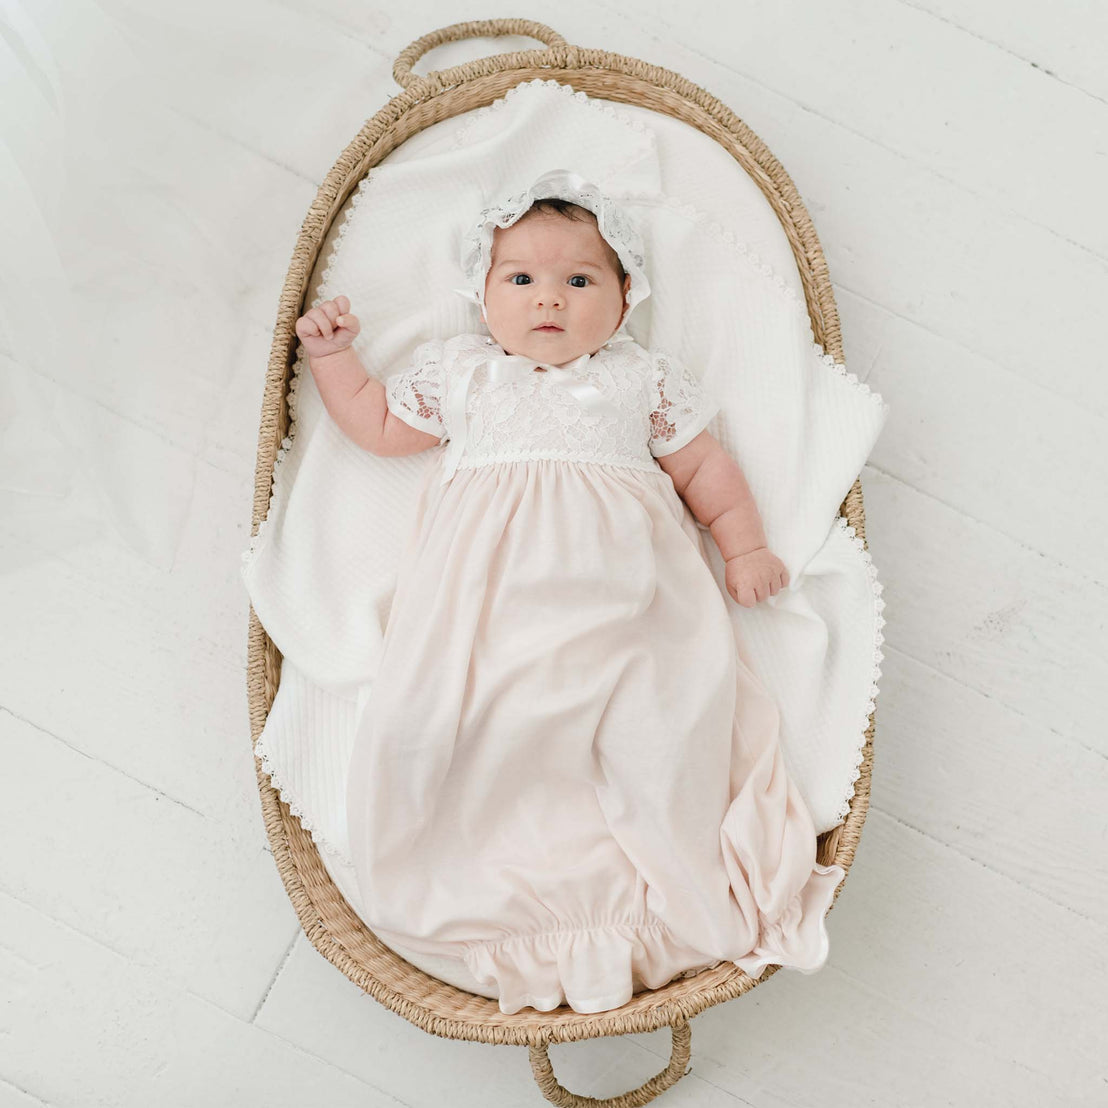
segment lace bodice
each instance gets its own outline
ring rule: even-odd
[[[409,368],[386,379],[388,409],[412,426],[439,436],[442,443],[463,440],[454,463],[460,468],[506,461],[553,458],[657,469],[654,458],[679,450],[708,425],[719,408],[692,373],[675,358],[661,351],[649,351],[625,336],[612,340],[574,371],[572,380],[590,384],[607,403],[602,410],[583,402],[566,383],[567,374],[556,378],[540,368],[509,380],[490,380],[489,358],[505,355],[500,345],[477,333],[426,342],[416,348]]]

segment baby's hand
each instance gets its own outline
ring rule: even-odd
[[[350,301],[345,295],[339,295],[333,300],[324,301],[319,307],[311,309],[296,321],[295,330],[309,357],[320,357],[343,350],[350,346],[360,330],[360,324],[356,316],[350,314]]]
[[[751,607],[770,596],[775,595],[790,582],[788,572],[782,561],[764,546],[729,559],[725,562],[725,578],[728,591],[737,602],[746,607]]]

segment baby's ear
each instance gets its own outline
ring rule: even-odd
[[[629,306],[628,297],[631,281],[630,275],[627,275],[624,280],[623,287],[623,304],[620,319],[621,324],[626,316]]]

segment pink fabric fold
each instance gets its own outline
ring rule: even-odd
[[[664,470],[540,459],[463,467],[444,485],[437,465],[428,468],[387,627],[379,674],[360,720],[350,767],[347,801],[351,848],[366,921],[390,945],[463,963],[482,985],[495,984],[503,1012],[568,1005],[584,1013],[625,1004],[639,984],[657,988],[678,975],[723,959],[757,976],[771,962],[812,973],[828,956],[824,916],[844,871],[815,864],[815,827],[781,755],[778,708],[750,668],[704,554],[702,533]]]

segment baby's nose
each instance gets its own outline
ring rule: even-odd
[[[536,293],[536,301],[539,306],[547,306],[562,305],[563,292],[559,289],[551,288],[549,289],[538,289]]]

